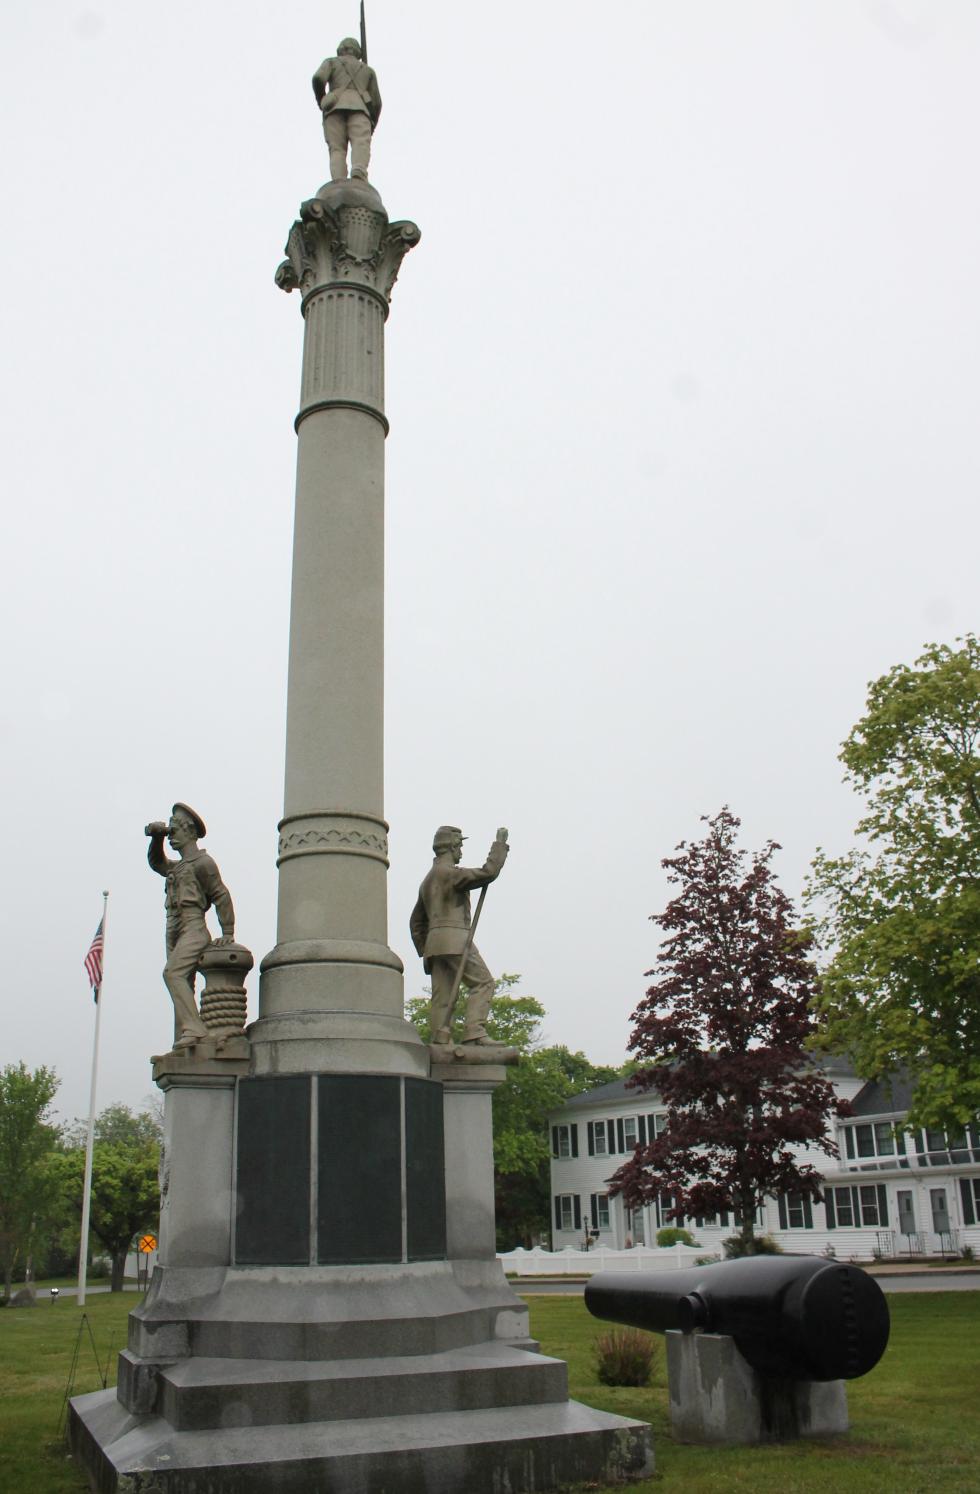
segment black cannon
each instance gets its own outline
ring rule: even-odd
[[[761,1375],[800,1381],[826,1381],[857,1378],[871,1370],[881,1357],[888,1342],[890,1322],[886,1298],[875,1280],[856,1267],[814,1257],[761,1255],[657,1274],[606,1272],[595,1274],[585,1288],[586,1307],[598,1318],[657,1332],[698,1330],[732,1337],[743,1358]]]

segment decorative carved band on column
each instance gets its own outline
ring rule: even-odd
[[[387,823],[374,816],[360,813],[324,810],[289,816],[280,821],[279,853],[277,865],[298,856],[317,854],[340,854],[370,857],[388,866]]]

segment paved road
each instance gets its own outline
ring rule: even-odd
[[[875,1278],[885,1293],[904,1292],[970,1291],[980,1290],[980,1272],[927,1271],[898,1275],[879,1274]],[[585,1283],[581,1281],[569,1281],[563,1282],[526,1280],[512,1283],[516,1292],[521,1296],[540,1295],[583,1295]]]
[[[111,1287],[104,1285],[97,1285],[87,1284],[86,1289],[86,1297],[96,1294],[109,1292]],[[59,1298],[76,1297],[78,1290],[77,1286],[62,1286],[58,1288]],[[50,1289],[43,1287],[36,1288],[37,1298],[39,1303],[45,1299],[50,1299]],[[134,1292],[142,1290],[136,1283],[127,1281],[124,1285],[123,1290],[129,1292]]]

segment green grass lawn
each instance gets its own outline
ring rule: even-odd
[[[847,1494],[847,1490],[886,1494],[932,1494],[936,1491],[977,1494],[980,1485],[980,1292],[893,1294],[888,1298],[892,1324],[889,1346],[881,1362],[868,1376],[847,1385],[851,1430],[847,1435],[821,1442],[802,1442],[753,1448],[711,1449],[676,1444],[671,1440],[665,1357],[661,1338],[652,1385],[644,1390],[607,1388],[598,1383],[592,1356],[593,1339],[608,1328],[587,1315],[581,1297],[530,1297],[532,1335],[540,1339],[543,1351],[568,1360],[570,1395],[595,1407],[649,1422],[653,1428],[657,1475],[630,1486],[638,1494],[674,1488],[687,1494],[719,1494],[741,1489],[780,1494]],[[592,1494],[611,1494],[597,1487]]]
[[[889,1494],[976,1494],[980,1487],[980,1292],[891,1295],[892,1337],[885,1358],[871,1374],[847,1387],[852,1425],[849,1435],[826,1442],[725,1450],[678,1446],[670,1438],[663,1347],[650,1389],[609,1389],[598,1384],[592,1357],[593,1340],[606,1327],[588,1316],[580,1297],[530,1298],[532,1330],[546,1352],[568,1360],[571,1395],[597,1407],[652,1423],[658,1474],[632,1487],[638,1493],[674,1489],[689,1494],[726,1494],[729,1489],[775,1494],[845,1494],[849,1491]],[[68,1298],[54,1306],[44,1300],[34,1309],[0,1310],[0,1490],[14,1494],[80,1494],[88,1487],[66,1457],[58,1426],[81,1312]],[[100,1388],[102,1371],[110,1355],[110,1385],[115,1377],[115,1356],[125,1343],[126,1318],[135,1301],[131,1293],[91,1297],[85,1307],[100,1358],[98,1365],[86,1333],[80,1348],[75,1394]]]

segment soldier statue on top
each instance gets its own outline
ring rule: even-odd
[[[197,844],[206,834],[206,826],[200,815],[186,804],[174,803],[169,823],[152,822],[144,828],[149,839],[148,861],[151,868],[166,879],[166,938],[167,962],[162,976],[173,1001],[175,1017],[174,1051],[180,1051],[210,1036],[199,1012],[194,993],[195,977],[202,955],[213,943],[204,918],[208,909],[214,906],[222,929],[222,938],[213,941],[215,946],[234,945],[235,917],[232,899],[211,856]],[[164,851],[165,838],[180,860],[169,860]]]
[[[351,179],[367,180],[373,132],[380,116],[382,103],[375,72],[366,62],[362,46],[355,38],[347,37],[338,44],[337,55],[324,60],[313,76],[312,85],[316,100],[322,111],[324,135],[329,151],[331,180],[335,181],[348,179],[347,152],[350,146]]]
[[[410,920],[410,931],[417,953],[423,957],[425,972],[431,975],[431,1043],[440,1046],[452,1044],[453,1011],[461,982],[465,982],[468,991],[462,1044],[505,1049],[506,1045],[487,1036],[485,1025],[494,991],[494,980],[472,940],[480,908],[471,923],[470,890],[481,889],[481,901],[487,887],[501,872],[509,850],[507,828],[499,828],[484,865],[478,869],[460,866],[464,838],[458,826],[439,826],[433,838],[434,863],[419,888],[419,896]]]

